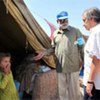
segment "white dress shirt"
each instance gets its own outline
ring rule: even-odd
[[[92,61],[92,58],[90,57],[95,56],[98,58],[96,59],[100,59],[100,24],[99,24],[97,25],[90,30],[91,33],[87,42],[85,46],[85,51],[84,49],[85,53],[85,55],[84,62],[85,60],[84,68],[85,66],[84,73],[84,77],[83,82],[85,86],[86,84],[87,83],[90,71],[90,65]],[[94,80],[95,85],[96,89],[99,89],[100,91],[100,73],[99,73],[97,74],[96,75],[96,76]]]

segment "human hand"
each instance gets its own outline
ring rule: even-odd
[[[42,59],[44,57],[45,53],[44,51],[38,51],[36,52],[37,54],[38,55],[32,58],[37,61],[38,60]]]
[[[92,95],[93,84],[87,83],[86,89],[86,93],[87,92],[89,96],[93,96]]]

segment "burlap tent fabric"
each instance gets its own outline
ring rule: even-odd
[[[51,47],[50,42],[50,40],[46,34],[42,29],[40,26],[28,10],[24,3],[22,2],[20,1],[22,0],[4,0],[4,3],[6,7],[8,13],[10,13],[19,25],[21,29],[22,29],[26,36],[27,40],[33,48],[37,51],[42,51],[46,49]],[[52,55],[48,56],[45,56],[43,59],[50,67],[55,68],[55,63],[54,56]]]
[[[58,92],[57,83],[58,85],[57,80],[57,74],[55,70],[54,70],[41,74],[35,78],[34,88],[33,91],[32,100],[59,100]]]

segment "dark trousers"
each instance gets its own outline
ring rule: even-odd
[[[87,94],[86,90],[86,86],[84,86],[84,100],[100,100],[100,90],[96,90],[94,86],[93,88],[92,93],[93,96],[91,97]]]

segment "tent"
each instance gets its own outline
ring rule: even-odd
[[[14,57],[18,57],[17,60],[19,60],[23,58],[26,54],[36,51],[42,51],[51,47],[50,40],[50,39],[38,23],[32,15],[26,6],[23,0],[0,0],[0,52],[10,52],[13,56]],[[51,56],[46,56],[42,59],[46,62],[46,64],[53,68],[55,68],[55,64],[54,55],[49,55]]]
[[[17,77],[16,72],[18,66],[27,55],[35,52],[36,51],[40,51],[45,50],[51,47],[50,40],[50,39],[38,23],[29,11],[25,4],[23,0],[0,0],[0,52],[10,52],[12,56],[12,67],[13,75],[14,73]],[[38,98],[38,100],[44,100],[45,98],[49,98],[48,100],[52,98],[54,100],[58,100],[57,97],[57,83],[56,72],[53,70],[52,70],[47,73],[41,74],[35,79],[35,84],[33,94],[32,96],[33,100],[37,100],[37,96]],[[51,56],[45,56],[43,59],[46,64],[50,67],[54,69],[55,67],[55,59],[54,55],[49,55]],[[25,66],[24,70],[26,68]],[[21,66],[20,68],[22,68]],[[36,91],[38,92],[35,92]]]

